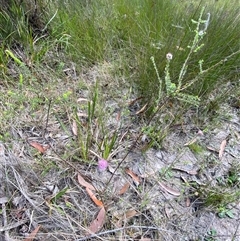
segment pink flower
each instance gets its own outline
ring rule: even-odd
[[[106,170],[108,166],[108,162],[106,160],[102,159],[98,160],[98,169],[101,173],[102,172]]]

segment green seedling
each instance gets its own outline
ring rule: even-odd
[[[192,144],[191,144],[188,146],[192,152],[197,153],[195,154],[199,154],[203,152],[204,150],[199,144],[195,143],[194,143]]]
[[[217,233],[217,231],[213,229],[212,228],[209,232],[208,230],[207,237],[203,240],[208,241],[217,241],[216,237]]]
[[[111,154],[112,150],[113,150],[115,145],[117,141],[118,136],[118,132],[116,131],[114,131],[113,135],[111,137],[108,135],[104,135],[103,140],[101,147],[102,152],[102,156],[104,159],[108,159]]]
[[[228,207],[221,206],[223,207],[220,207],[217,209],[217,213],[220,218],[224,218],[228,217],[230,218],[234,218],[234,215],[231,209],[226,208]]]

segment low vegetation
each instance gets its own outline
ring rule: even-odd
[[[218,218],[238,219],[240,213],[236,212],[240,196],[239,157],[239,123],[238,114],[240,106],[240,71],[239,67],[240,53],[240,5],[238,1],[219,0],[215,1],[161,1],[127,0],[73,1],[64,0],[52,1],[46,0],[28,1],[13,0],[1,2],[0,18],[0,66],[1,70],[0,91],[0,176],[3,186],[0,195],[7,198],[0,203],[5,240],[23,239],[30,235],[47,240],[179,240],[180,235],[189,240],[226,240],[211,227],[196,231],[190,223],[208,213],[212,213]],[[239,230],[235,227],[236,232],[231,234],[231,240],[238,240]],[[185,232],[182,227],[188,227]]]

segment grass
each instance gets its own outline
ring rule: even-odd
[[[11,151],[6,155],[13,167],[6,163],[4,172],[9,174],[9,195],[23,194],[27,197],[28,191],[23,185],[16,190],[20,182],[26,182],[28,187],[28,178],[36,183],[28,188],[36,195],[41,194],[39,198],[41,203],[48,202],[49,210],[40,203],[42,215],[50,212],[56,223],[56,233],[60,230],[62,237],[57,234],[59,241],[71,228],[76,238],[76,222],[82,227],[88,227],[98,212],[83,188],[76,187],[75,172],[81,170],[86,176],[91,178],[98,191],[98,197],[109,205],[108,219],[104,225],[105,230],[116,229],[116,220],[120,217],[130,231],[120,229],[120,236],[139,240],[146,233],[148,238],[164,240],[162,235],[153,227],[171,224],[170,214],[163,215],[169,200],[158,198],[163,196],[158,189],[157,179],[160,175],[168,189],[179,187],[175,180],[177,173],[172,168],[177,162],[177,158],[171,163],[165,163],[163,168],[152,178],[144,178],[137,188],[123,170],[133,163],[128,157],[133,151],[139,148],[146,159],[132,158],[136,163],[141,160],[141,167],[151,159],[147,154],[153,150],[162,150],[167,138],[177,132],[188,133],[188,126],[196,125],[199,129],[208,129],[208,134],[214,129],[215,121],[221,122],[221,108],[233,99],[238,103],[239,95],[239,81],[240,37],[238,29],[240,22],[240,6],[238,1],[171,1],[116,0],[112,1],[61,1],[53,2],[44,0],[38,1],[36,6],[30,1],[13,0],[3,6],[0,17],[0,37],[0,65],[1,71],[0,94],[0,141]],[[236,168],[224,171],[224,178],[200,185],[186,181],[186,190],[181,190],[181,196],[174,199],[181,202],[191,189],[198,193],[197,199],[201,199],[206,207],[210,208],[223,217],[231,217],[231,205],[237,202],[239,195],[237,189],[239,185],[238,164]],[[199,140],[189,146],[189,150],[196,154],[202,169],[221,166],[216,155],[214,164],[205,162],[206,149]],[[112,168],[111,173],[97,173],[97,160],[102,158],[108,160]],[[43,186],[45,179],[58,183],[59,187],[54,194],[46,188],[42,192],[33,188]],[[29,141],[34,141],[50,147],[43,155],[29,146]],[[121,182],[130,183],[130,191],[122,196],[117,195],[115,190]],[[31,160],[32,166],[21,161],[21,166],[14,162],[14,157]],[[19,167],[26,176],[24,180],[17,173]],[[133,208],[137,212],[132,217],[126,217]],[[184,147],[176,144],[179,154]],[[83,213],[84,218],[80,220],[78,211]],[[172,235],[168,232],[162,231],[168,238]],[[52,218],[46,217],[46,223],[50,223]],[[81,238],[86,234],[81,228]],[[144,227],[152,227],[151,232]],[[190,176],[182,176],[187,180]],[[122,214],[116,214],[120,209]]]

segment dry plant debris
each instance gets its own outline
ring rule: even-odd
[[[107,160],[107,165],[100,163],[102,143],[98,143],[99,127],[97,120],[93,121],[92,131],[94,135],[94,149],[89,150],[89,159],[84,161],[79,154],[79,145],[74,144],[79,135],[77,123],[72,117],[71,108],[62,109],[55,103],[50,110],[48,124],[46,129],[46,115],[42,110],[35,113],[30,117],[27,110],[10,127],[12,139],[0,144],[0,178],[1,184],[0,195],[1,218],[2,224],[0,230],[5,238],[20,240],[77,240],[135,240],[142,241],[157,240],[176,241],[180,237],[184,240],[206,240],[209,236],[208,232],[212,229],[217,231],[219,241],[236,240],[240,237],[240,230],[236,228],[240,217],[240,203],[236,200],[230,204],[223,207],[231,210],[234,216],[220,219],[217,215],[216,209],[203,205],[209,197],[216,196],[217,202],[222,200],[213,191],[220,181],[230,183],[237,193],[239,184],[233,175],[229,177],[229,173],[233,165],[238,166],[240,153],[239,132],[240,134],[239,116],[232,113],[237,121],[233,122],[223,121],[220,128],[213,128],[207,133],[199,135],[193,130],[198,129],[190,120],[187,113],[184,128],[172,128],[164,140],[161,148],[152,148],[142,151],[140,146],[146,144],[148,137],[144,138],[135,145],[120,168],[115,172],[116,168],[131,147],[140,131],[139,120],[136,114],[140,107],[130,112],[130,117],[124,115],[121,109],[125,107],[129,108],[127,99],[123,104],[121,92],[113,101],[105,92],[106,108],[114,106],[106,127],[110,133],[114,127],[119,125],[119,142]],[[67,88],[78,93],[71,101],[80,105],[76,113],[81,120],[83,125],[87,127],[87,116],[84,104],[88,103],[87,92],[79,91],[77,83],[73,81],[67,85],[59,82],[56,87],[60,93],[64,93]],[[102,80],[98,70],[99,66],[95,67],[87,73],[92,76],[92,83],[96,77]],[[130,105],[136,104],[139,98],[132,96],[128,99],[135,99]],[[229,130],[237,135],[229,135]],[[86,78],[86,72],[81,78]],[[112,182],[108,182],[113,175]],[[104,80],[100,83],[105,86]],[[227,181],[227,176],[232,179]]]

